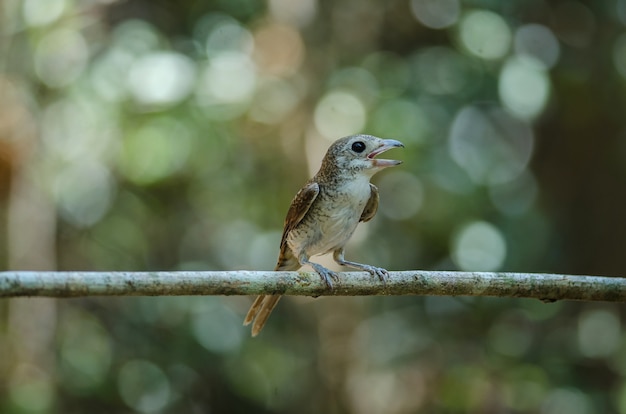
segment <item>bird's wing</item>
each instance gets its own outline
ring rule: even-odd
[[[371,191],[370,197],[362,213],[359,221],[366,222],[372,219],[375,215],[378,209],[379,201],[379,194],[378,190],[376,186],[370,183],[370,187]]]
[[[319,184],[316,182],[308,182],[296,195],[292,201],[285,220],[284,229],[281,241],[279,258],[277,268],[285,267],[286,262],[293,262],[295,266],[299,267],[297,260],[288,247],[287,242],[287,236],[291,230],[295,228],[303,219],[319,193]]]
[[[291,230],[297,226],[305,216],[319,193],[319,185],[315,182],[308,182],[296,195],[292,201],[286,217],[280,248],[278,262],[275,268],[276,271],[283,271],[296,270],[301,267],[299,262],[287,244],[287,236]],[[280,299],[280,295],[259,295],[249,310],[243,325],[247,325],[254,321],[252,331],[252,336],[256,336],[260,332],[272,311]]]

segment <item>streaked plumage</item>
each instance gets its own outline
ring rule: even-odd
[[[332,279],[337,279],[337,274],[318,264],[308,260],[313,256],[333,252],[334,260],[341,265],[348,266],[366,271],[379,277],[382,282],[388,275],[385,269],[344,260],[344,247],[359,223],[371,220],[377,212],[379,196],[378,189],[368,181],[377,172],[384,168],[400,164],[401,161],[376,159],[375,156],[389,149],[404,146],[399,141],[382,139],[368,135],[354,135],[336,140],[328,150],[316,175],[308,181],[292,200],[285,221],[276,271],[294,271],[307,264],[311,265],[330,289],[332,289]],[[244,326],[254,322],[252,328],[252,337],[261,331],[271,312],[280,299],[280,295],[261,295],[256,298],[244,321]]]

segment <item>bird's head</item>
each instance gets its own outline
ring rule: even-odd
[[[363,135],[359,134],[342,138],[334,142],[328,150],[322,164],[322,170],[337,168],[343,171],[349,171],[355,173],[363,173],[371,176],[382,169],[400,164],[402,161],[375,158],[380,154],[392,148],[405,147],[400,141],[389,139],[383,139],[369,135]]]

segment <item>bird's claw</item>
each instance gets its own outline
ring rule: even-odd
[[[331,280],[338,281],[339,279],[338,275],[334,272],[330,271],[328,271],[323,273],[320,273],[320,275],[327,286],[331,291],[333,288],[333,284]]]
[[[315,265],[317,266],[314,266],[315,271],[319,274],[322,280],[331,291],[333,289],[333,285],[332,280],[338,281],[340,279],[339,278],[338,274],[320,265]]]
[[[386,282],[389,277],[389,272],[385,269],[373,266],[368,265],[363,269],[372,275],[373,276],[377,276],[382,283],[386,286]]]

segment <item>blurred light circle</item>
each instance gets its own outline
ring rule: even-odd
[[[251,269],[269,269],[274,268],[276,260],[275,261],[276,247],[280,243],[282,232],[276,231],[271,232],[258,233],[253,236],[252,241],[249,247],[249,259],[247,260]]]
[[[209,57],[226,52],[236,52],[248,55],[254,50],[254,42],[252,34],[235,19],[227,15],[217,13],[208,15],[202,23],[207,27],[204,29],[209,31],[206,41],[206,52]]]
[[[430,122],[424,111],[419,105],[412,101],[399,99],[385,102],[373,112],[371,124],[372,126],[372,132],[376,135],[386,137],[391,137],[400,140],[406,144],[413,143],[423,143],[430,130]]]
[[[268,4],[270,13],[275,20],[279,21],[289,23],[297,27],[304,27],[314,19],[317,13],[317,0],[300,0],[296,1],[288,0],[269,0]]]
[[[118,102],[126,98],[129,92],[127,83],[122,83],[118,80],[128,78],[128,74],[135,61],[135,57],[133,53],[122,48],[116,47],[112,47],[102,53],[92,61],[89,73],[91,84],[96,92],[102,99],[112,102]]]
[[[616,394],[617,394],[615,398],[618,408],[620,414],[626,413],[626,382],[622,381],[622,382],[619,388],[616,392]]]
[[[419,179],[410,173],[401,171],[393,171],[383,176],[380,180],[378,184],[381,200],[379,208],[381,213],[392,220],[405,220],[417,214],[422,206],[424,195],[424,191],[423,186]]]
[[[617,314],[608,310],[602,309],[597,309],[584,312],[580,315],[578,323],[578,343],[581,354],[590,358],[604,358],[609,357],[620,350],[622,334],[621,323]]]
[[[221,267],[228,270],[230,269],[247,268],[251,267],[249,261],[249,250],[254,239],[259,233],[259,229],[251,222],[243,220],[230,221],[222,222],[220,226],[216,226],[211,233],[211,243],[213,247],[213,254],[219,259]]]
[[[110,122],[105,112],[94,100],[75,97],[66,97],[47,106],[41,117],[41,140],[47,155],[55,159],[71,163],[88,159],[105,159],[117,150],[117,137],[114,132],[115,128]]]
[[[471,80],[468,73],[469,68],[465,57],[457,52],[447,47],[433,47],[423,50],[415,56],[414,63],[417,77],[421,88],[430,93],[436,95],[458,94]]]
[[[560,53],[560,48],[558,40],[550,29],[540,24],[528,24],[518,28],[515,34],[514,43],[515,54],[532,56],[541,64],[542,68],[547,69],[552,68],[558,61]]]
[[[116,26],[112,34],[113,44],[113,48],[130,52],[135,56],[140,56],[146,53],[155,51],[159,48],[160,42],[160,36],[156,29],[150,24],[143,20],[138,20],[130,19]]]
[[[564,43],[570,46],[582,48],[588,46],[592,41],[594,33],[596,29],[596,18],[588,6],[579,1],[561,1],[552,9],[552,26],[558,38]]]
[[[47,372],[36,366],[15,361],[15,365],[13,371],[7,379],[6,384],[7,395],[10,401],[13,405],[19,407],[15,410],[21,412],[40,413],[53,411],[56,384]]]
[[[623,1],[619,1],[615,2],[616,11],[620,22],[624,25],[626,25],[626,1],[621,0]]]
[[[452,258],[458,268],[464,271],[497,271],[502,265],[506,257],[506,243],[504,237],[496,227],[489,223],[481,221],[476,221],[461,228],[453,239]]]
[[[546,106],[548,101],[550,89],[550,81],[546,72],[534,57],[526,56],[516,56],[508,59],[501,70],[498,85],[500,98],[505,106],[521,119],[532,120],[542,113]]]
[[[260,71],[279,76],[287,76],[296,72],[301,66],[305,53],[305,46],[298,31],[290,26],[275,24],[272,24],[260,27],[254,34],[255,46],[254,57]]]
[[[533,342],[533,330],[529,323],[527,316],[523,312],[519,311],[511,310],[501,316],[490,328],[488,334],[488,342],[493,349],[500,354],[512,357],[522,357],[529,349]]]
[[[503,384],[503,400],[505,408],[510,412],[546,414],[537,412],[549,388],[548,374],[542,365],[538,364],[521,364],[508,371],[508,378],[505,384]]]
[[[466,171],[457,164],[451,157],[449,153],[442,147],[433,152],[431,156],[431,162],[434,168],[431,176],[434,184],[447,192],[459,194],[468,194],[475,190],[475,184],[470,178]],[[443,214],[438,211],[437,214]]]
[[[25,23],[30,26],[43,26],[51,23],[58,19],[62,15],[65,10],[67,5],[66,0],[24,0],[22,3],[22,11]]]
[[[78,394],[94,390],[105,381],[112,362],[112,351],[111,340],[107,331],[93,315],[80,311],[66,311],[63,320],[59,335],[60,342],[59,357],[59,369],[65,385]]]
[[[489,195],[492,203],[501,213],[511,216],[518,216],[524,214],[531,208],[537,197],[539,190],[535,179],[530,172],[524,171],[520,176],[513,180],[503,184],[490,186],[489,189]]]
[[[115,189],[115,183],[107,167],[94,160],[71,164],[56,175],[53,185],[53,191],[61,216],[76,226],[83,227],[91,226],[100,220],[108,210],[111,204]]]
[[[367,56],[363,62],[362,67],[374,76],[378,86],[378,94],[380,99],[389,99],[401,95],[413,81],[413,77],[409,66],[405,58],[393,53],[386,51],[377,51]]]
[[[187,126],[175,120],[168,118],[154,120],[131,132],[125,138],[119,160],[121,172],[131,181],[140,185],[148,185],[166,178],[183,168],[191,152],[192,138]]]
[[[526,169],[531,156],[534,144],[533,132],[527,124],[513,117],[499,108],[485,109],[469,106],[462,109],[456,116],[450,129],[449,142],[449,151],[452,158],[470,177],[475,183],[491,185],[504,183],[512,180],[519,176]]]
[[[243,343],[244,337],[244,330],[241,329],[240,317],[227,307],[220,303],[220,306],[211,307],[210,312],[195,314],[192,323],[192,331],[195,338],[203,347],[212,352],[221,353],[233,353],[237,351]]]
[[[474,55],[484,59],[490,60],[502,58],[509,50],[512,35],[509,27],[503,18],[499,15],[490,11],[480,10],[476,10],[468,13],[461,19],[459,30],[460,40],[467,50]]]
[[[314,119],[315,126],[319,133],[328,139],[333,141],[338,138],[360,132],[364,128],[366,121],[366,110],[364,105],[354,94],[342,91],[333,91],[324,95],[315,108]]]
[[[621,34],[615,41],[613,48],[613,62],[618,72],[622,77],[626,79],[626,34]]]
[[[127,405],[133,409],[143,413],[152,413],[161,411],[169,402],[171,393],[171,386],[168,378],[161,368],[151,362],[143,360],[132,360],[125,363],[119,371],[117,380],[119,393],[122,399]]]
[[[410,7],[415,18],[427,27],[435,29],[442,29],[453,25],[458,21],[460,13],[460,5],[458,0],[411,0]]]
[[[367,106],[377,102],[379,98],[379,87],[378,82],[374,75],[366,69],[359,67],[348,67],[335,71],[331,76],[327,83],[329,89],[334,90],[340,90],[353,93]]]
[[[278,78],[269,78],[262,81],[257,88],[249,112],[251,118],[258,122],[269,124],[275,124],[281,122],[286,116],[296,106],[300,99],[300,94],[296,87],[289,82]]]
[[[561,388],[556,388],[549,392],[549,393],[544,399],[540,410],[540,414],[597,414],[598,412],[593,406],[589,397],[577,389]]]
[[[193,88],[195,81],[195,66],[193,61],[185,56],[174,52],[154,52],[146,55],[138,59],[131,67],[128,77],[128,89],[137,102],[147,105],[169,105],[178,103],[187,97]]]
[[[254,64],[247,55],[237,52],[222,52],[209,60],[209,64],[202,76],[198,92],[200,94],[211,100],[221,103],[237,103],[249,100],[254,92],[256,85],[256,69]]]
[[[48,86],[58,88],[66,86],[76,80],[84,70],[87,62],[89,51],[87,45],[83,36],[77,31],[65,28],[61,28],[50,32],[41,40],[37,46],[35,53],[35,70],[39,78]]]

